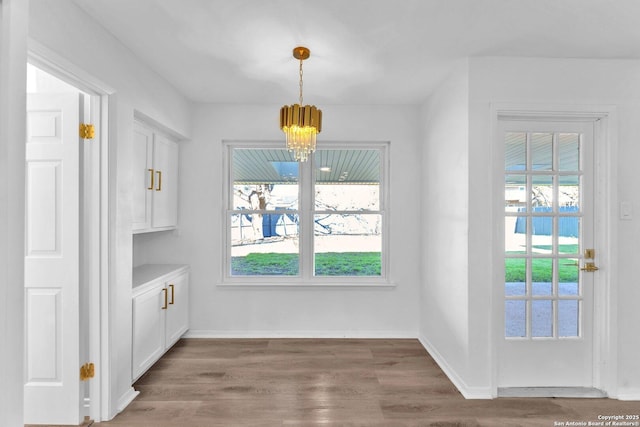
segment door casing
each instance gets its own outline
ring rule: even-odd
[[[597,202],[594,209],[595,223],[595,245],[598,249],[600,271],[594,282],[593,346],[593,369],[594,387],[603,391],[610,397],[617,397],[617,387],[615,380],[617,376],[616,352],[617,333],[616,317],[612,315],[611,307],[615,307],[617,294],[614,286],[616,271],[617,234],[614,221],[617,204],[616,190],[617,184],[616,168],[612,167],[612,161],[617,158],[617,114],[615,106],[605,105],[577,105],[496,103],[491,105],[491,131],[490,140],[493,153],[499,153],[504,150],[502,142],[498,136],[498,121],[506,119],[541,121],[586,121],[594,123],[594,156],[595,160],[594,179],[594,191]],[[492,346],[491,350],[492,372],[492,397],[498,397],[499,344],[503,337],[501,317],[503,313],[501,306],[503,302],[502,290],[494,284],[502,282],[504,241],[499,230],[495,227],[492,239],[492,269],[491,304]],[[504,186],[504,165],[495,161],[496,157],[503,158],[494,154],[491,168],[493,172],[492,191],[492,211],[493,223],[503,222]]]
[[[90,402],[85,402],[89,407],[88,416],[96,422],[109,420],[110,406],[109,394],[110,386],[109,305],[108,290],[109,236],[109,200],[108,111],[109,97],[115,91],[83,70],[34,40],[29,39],[28,62],[46,72],[68,83],[86,93],[90,94],[91,121],[96,127],[95,137],[91,142],[83,147],[80,175],[82,183],[81,202],[84,213],[80,220],[82,245],[87,250],[81,261],[91,264],[85,271],[81,280],[88,280],[88,316],[89,328],[88,357],[95,366],[95,376],[90,382]]]

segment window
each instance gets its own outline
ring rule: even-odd
[[[308,162],[298,163],[282,145],[226,143],[227,188],[226,207],[227,248],[225,262],[225,278],[227,282],[376,284],[385,283],[387,267],[385,195],[387,144],[362,144],[320,145]]]

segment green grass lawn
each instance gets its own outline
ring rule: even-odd
[[[380,252],[354,252],[338,253],[333,252],[329,253],[319,253],[315,255],[316,276],[381,276],[381,259]],[[251,253],[244,257],[232,257],[231,263],[232,275],[236,276],[255,275],[298,275],[298,254],[262,253]]]
[[[298,275],[298,254],[257,253],[251,253],[243,257],[232,257],[231,263],[232,275]]]
[[[332,252],[328,253],[322,253],[316,254],[315,259],[316,268],[315,275],[318,276],[380,276],[381,272],[381,259],[380,252],[335,253]]]
[[[526,282],[526,274],[524,258],[505,258],[505,282]],[[552,259],[540,259],[534,258],[532,261],[532,282],[552,282]],[[577,259],[559,259],[559,282],[570,283],[576,283],[578,279]],[[558,246],[558,252],[562,254],[577,254],[580,247],[576,244],[562,244]],[[551,245],[532,245],[533,249],[550,250],[552,249]],[[525,254],[525,251],[510,251],[506,254]]]
[[[316,254],[315,261],[316,267],[315,276],[381,276],[381,258],[379,252],[352,252],[340,253],[333,252]],[[237,276],[268,275],[275,275],[294,276],[298,274],[298,254],[262,253],[251,253],[244,257],[232,257],[231,263],[232,275]],[[524,258],[505,258],[505,282],[526,282],[526,272]],[[547,258],[541,259],[533,258],[532,263],[532,277],[534,282],[552,282],[552,260]],[[559,282],[577,282],[578,272],[575,259],[559,259]]]
[[[505,258],[505,282],[526,282],[526,270],[524,258]],[[538,259],[534,258],[532,261],[532,282],[552,282],[552,259]],[[575,259],[559,259],[559,282],[577,282],[578,278],[578,271]]]

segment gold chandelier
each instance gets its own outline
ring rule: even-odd
[[[286,136],[286,145],[288,150],[294,153],[294,156],[297,161],[303,162],[307,160],[310,154],[314,152],[316,148],[316,135],[321,132],[322,111],[314,105],[303,105],[303,61],[310,57],[310,52],[308,48],[304,47],[297,47],[293,49],[293,57],[300,61],[299,70],[299,104],[287,105],[283,106],[280,111],[280,127]]]

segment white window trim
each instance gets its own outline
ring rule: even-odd
[[[237,148],[258,149],[283,149],[283,141],[239,141],[224,140],[223,145],[223,199],[222,214],[224,230],[224,239],[221,243],[222,253],[221,279],[217,286],[240,287],[305,287],[309,288],[320,287],[338,287],[342,288],[359,287],[396,287],[390,280],[389,255],[390,246],[389,229],[390,220],[389,207],[389,142],[318,142],[317,149],[373,149],[380,150],[381,157],[380,166],[380,205],[378,210],[370,213],[382,215],[381,276],[313,276],[313,233],[299,232],[300,258],[300,276],[246,276],[236,277],[229,274],[228,268],[231,251],[231,232],[228,221],[231,210],[230,203],[232,180],[232,151]],[[313,188],[315,180],[313,164],[314,160],[312,155],[310,159],[301,169],[299,179],[299,223],[300,230],[312,229],[314,209],[313,192],[308,190]]]

